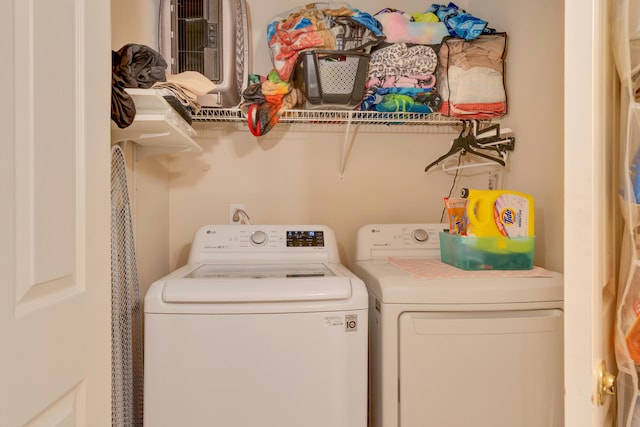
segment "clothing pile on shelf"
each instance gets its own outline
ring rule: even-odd
[[[394,43],[372,52],[368,77],[366,84],[366,95],[358,109],[387,112],[399,111],[425,113],[433,113],[439,110],[441,103],[441,99],[436,90],[435,85],[436,80],[435,73],[438,61],[437,54],[431,46],[423,45],[408,45],[404,43]]]
[[[379,23],[369,14],[363,12],[344,3],[312,3],[301,7],[292,9],[274,18],[267,28],[267,42],[270,49],[273,65],[281,79],[288,82],[292,78],[299,52],[306,50],[353,51],[363,51],[378,43],[384,38]]]
[[[136,44],[127,44],[117,51],[112,51],[112,84],[111,107],[111,119],[121,128],[125,128],[131,125],[135,117],[136,111],[134,101],[126,92],[125,88],[150,88],[155,82],[166,81],[165,70],[168,64],[156,51],[144,45]]]
[[[436,80],[435,73],[438,61],[436,48],[448,34],[447,26],[431,12],[411,15],[396,9],[386,8],[373,15],[381,24],[386,41],[372,50],[368,76],[366,83],[366,94],[358,109],[363,110],[387,112],[401,111],[405,112],[432,113],[439,110],[441,102],[435,86]]]
[[[321,99],[318,106],[331,108],[340,107],[341,94],[347,95],[353,93],[353,82],[343,80],[350,79],[356,82],[358,76],[365,76],[368,61],[360,63],[356,57],[363,52],[369,52],[370,48],[384,39],[379,23],[370,15],[343,3],[311,3],[279,14],[269,24],[267,30],[267,40],[274,69],[264,77],[254,75],[243,95],[244,102],[239,106],[247,117],[250,131],[257,136],[264,135],[278,122],[282,111],[304,105],[308,108],[313,108],[314,100]],[[334,94],[339,95],[330,103],[322,95],[332,92],[322,84],[328,82],[323,75],[325,71],[332,74]],[[311,51],[319,53],[311,62],[299,61],[300,53]],[[305,86],[301,76],[310,74],[318,80],[314,84]],[[303,62],[314,68],[302,71]],[[343,65],[352,67],[355,60],[355,69],[348,71]]]
[[[265,134],[271,130],[279,120],[280,111],[294,108],[297,105],[299,96],[297,89],[290,84],[281,80],[276,70],[272,70],[265,78],[258,75],[250,75],[250,84],[243,94],[245,101],[241,106],[242,111],[247,117],[249,129],[254,136],[260,136]]]
[[[440,111],[443,115],[466,118],[479,119],[486,119],[507,114],[507,100],[504,79],[504,57],[506,49],[506,34],[502,33],[483,35],[472,41],[455,38],[447,39],[442,45],[439,56],[440,64],[438,75],[438,86],[444,101]]]
[[[156,50],[141,44],[126,44],[117,51],[112,51],[112,79],[111,118],[119,128],[125,128],[131,125],[135,119],[136,109],[133,99],[126,91],[127,88],[134,89],[148,89],[152,88],[163,89],[166,94],[164,98],[171,107],[187,122],[191,125],[192,120],[191,116],[198,113],[201,108],[197,98],[215,89],[215,84],[199,72],[191,71],[186,71],[176,74],[170,74],[165,71],[168,65],[164,58]]]
[[[254,135],[263,135],[275,126],[285,108],[336,109],[387,112],[436,113],[464,119],[485,119],[504,115],[507,111],[506,91],[504,85],[504,61],[506,53],[506,35],[488,27],[488,22],[472,15],[450,3],[446,6],[434,4],[425,11],[411,14],[392,8],[386,8],[372,15],[351,7],[347,3],[310,3],[281,13],[270,22],[267,29],[267,41],[274,68],[268,75],[252,82],[244,93],[244,101],[241,105]],[[275,102],[269,93],[275,83],[277,88]]]
[[[373,16],[381,23],[386,42],[372,49],[366,96],[358,109],[375,111],[392,112],[440,113],[448,116],[472,119],[486,118],[506,114],[506,100],[503,75],[504,48],[496,57],[496,49],[483,50],[486,44],[485,38],[498,33],[487,27],[488,23],[467,13],[451,3],[447,6],[433,4],[426,12],[410,15],[397,9],[385,8]],[[459,56],[460,62],[448,56],[449,50],[441,48],[455,42],[464,42],[464,54],[475,59],[469,68],[465,58]],[[464,75],[456,74],[457,68],[451,69],[451,65],[459,66],[464,63]],[[495,73],[487,77],[485,68],[490,63]],[[488,94],[483,93],[481,88],[484,83],[489,83]],[[483,54],[487,55],[486,59],[481,58]],[[501,37],[505,42],[506,47],[506,37]]]

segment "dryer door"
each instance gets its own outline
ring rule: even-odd
[[[400,427],[447,426],[509,427],[529,425],[563,426],[563,347],[562,310],[546,310],[483,312],[407,312],[400,316],[399,330]]]

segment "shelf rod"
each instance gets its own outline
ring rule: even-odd
[[[352,120],[352,114],[350,111],[347,118],[347,127],[346,125],[345,135],[343,139],[341,156],[340,161],[339,178],[340,182],[344,180],[344,172],[346,165],[347,160],[351,146],[353,142],[353,138],[350,137],[350,131]]]

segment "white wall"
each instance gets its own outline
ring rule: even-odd
[[[247,131],[217,124],[197,124],[198,140],[206,152],[198,156],[186,155],[173,157],[170,164],[169,191],[169,270],[185,262],[193,232],[204,223],[227,223],[228,203],[242,203],[256,223],[320,223],[330,225],[338,236],[343,262],[350,263],[357,229],[363,224],[373,222],[439,222],[442,214],[442,198],[449,193],[454,178],[439,170],[424,174],[423,167],[447,150],[455,134],[423,134],[422,129],[398,128],[377,128],[358,131],[346,166],[344,180],[338,180],[338,166],[344,129],[310,125],[295,128],[280,124],[266,136],[257,139]],[[509,114],[501,120],[502,125],[514,130],[517,141],[505,177],[504,187],[533,194],[536,202],[536,264],[562,271],[563,199],[563,9],[555,0],[505,2],[497,0],[469,1],[456,3],[476,16],[487,19],[491,27],[508,32],[507,79]],[[252,30],[252,72],[266,74],[271,68],[265,37],[266,25],[276,13],[304,4],[281,0],[270,2],[247,0]],[[143,39],[130,24],[122,25],[118,14],[130,12],[130,2],[113,0],[114,38]],[[391,4],[387,2],[359,0],[349,4],[371,14]],[[393,7],[409,12],[421,11],[427,6],[416,0],[393,1]],[[488,174],[459,181],[458,186],[487,187]],[[156,39],[148,25],[143,25],[149,45]],[[152,221],[150,235],[167,232]],[[148,1],[149,14],[155,14],[153,0]],[[118,13],[117,3],[125,4]],[[146,226],[138,219],[138,227]]]

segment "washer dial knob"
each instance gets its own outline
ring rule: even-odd
[[[265,232],[258,230],[260,231],[255,231],[252,235],[251,233],[250,239],[251,243],[257,246],[259,246],[263,245],[267,242],[268,238],[267,234]]]
[[[420,243],[424,243],[428,241],[429,237],[428,233],[424,229],[420,228],[415,230],[412,233],[412,237],[416,242]]]

